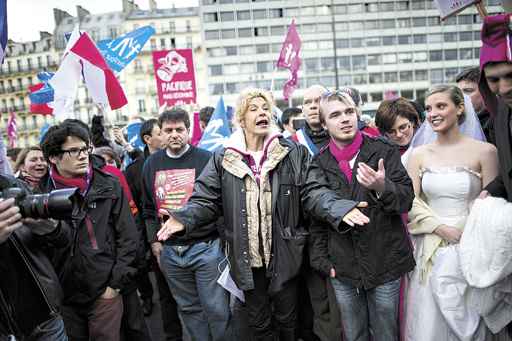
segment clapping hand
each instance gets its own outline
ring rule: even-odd
[[[384,160],[380,159],[378,163],[378,170],[376,171],[366,164],[362,162],[358,163],[357,173],[356,177],[359,183],[364,187],[368,189],[373,190],[380,193],[384,192],[385,188],[385,175]]]

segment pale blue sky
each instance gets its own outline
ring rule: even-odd
[[[7,0],[8,12],[8,34],[9,38],[19,42],[35,40],[39,40],[39,31],[47,31],[52,33],[54,27],[53,8],[58,8],[66,11],[76,17],[76,6],[80,5],[94,14],[117,11],[122,10],[122,0]],[[198,0],[157,0],[157,4],[159,8],[170,8],[174,3],[177,7],[190,6],[198,6]],[[140,8],[145,9],[149,8],[149,4],[148,0],[135,0],[135,2]]]

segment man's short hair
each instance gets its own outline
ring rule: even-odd
[[[207,106],[200,109],[199,114],[200,121],[204,122],[206,124],[208,123],[215,110],[216,109],[210,106]]]
[[[286,108],[283,112],[281,116],[281,122],[284,126],[284,124],[288,125],[290,121],[291,118],[298,116],[302,113],[302,110],[300,108],[290,107],[291,108]]]
[[[145,145],[146,145],[146,143],[144,139],[144,136],[151,136],[152,134],[153,129],[155,125],[158,125],[158,120],[153,118],[154,119],[151,119],[144,121],[142,125],[141,124],[140,133],[139,131],[140,138]]]
[[[60,155],[62,152],[62,146],[66,141],[68,137],[72,136],[80,139],[89,145],[90,138],[88,132],[84,128],[77,124],[64,123],[50,127],[44,136],[41,143],[41,147],[44,156],[48,161],[50,157]]]
[[[466,69],[461,72],[457,75],[455,80],[457,83],[461,81],[466,81],[473,82],[478,84],[480,77],[480,71],[479,67],[471,67],[473,68]]]
[[[184,123],[186,128],[189,129],[190,127],[190,119],[188,113],[184,109],[178,108],[172,108],[174,109],[167,110],[160,114],[158,121],[159,127],[161,128],[164,122],[182,122]]]

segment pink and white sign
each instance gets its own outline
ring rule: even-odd
[[[168,108],[176,105],[191,104],[196,103],[196,97],[197,97],[192,49],[173,49],[175,50],[157,51],[153,51],[153,62],[159,102],[160,107],[165,104]]]

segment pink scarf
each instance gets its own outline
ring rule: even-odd
[[[335,143],[332,138],[329,144],[329,149],[331,153],[337,161],[340,169],[351,183],[352,181],[352,170],[349,163],[359,151],[363,141],[363,137],[360,131],[358,131],[355,136],[352,142],[348,145],[340,149]]]

